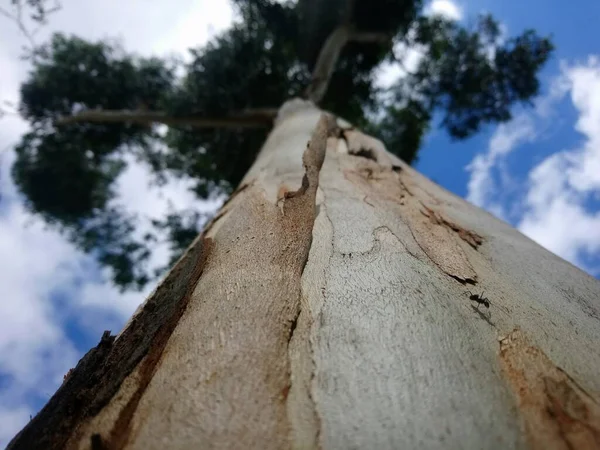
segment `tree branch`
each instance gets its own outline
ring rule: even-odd
[[[381,43],[383,44],[388,42],[394,37],[390,35],[385,33],[371,32],[355,32],[350,35],[349,41],[361,42],[366,43]]]
[[[350,36],[350,31],[348,26],[340,26],[333,31],[327,39],[320,52],[314,70],[313,70],[311,83],[306,91],[305,96],[314,103],[317,104],[322,100],[326,92],[341,51],[348,41]]]
[[[392,36],[384,33],[370,32],[356,32],[350,24],[343,24],[336,28],[329,36],[325,42],[319,54],[315,67],[313,71],[311,83],[304,94],[308,99],[317,104],[321,101],[325,94],[338,61],[340,53],[346,44],[351,41],[360,42],[385,43],[391,40]]]
[[[16,9],[16,13],[14,16],[4,9],[0,7],[0,14],[13,21],[17,26],[23,35],[29,42],[32,49],[35,47],[35,42],[33,39],[33,35],[28,31],[23,22],[22,17],[22,7],[19,1],[15,5]]]
[[[131,123],[147,125],[153,123],[161,123],[170,126],[188,126],[200,128],[258,128],[271,126],[277,113],[276,109],[263,108],[265,109],[250,109],[219,118],[200,117],[196,116],[184,117],[171,116],[163,112],[132,110],[86,110],[71,116],[63,117],[56,122],[57,126],[83,122],[94,123]]]
[[[54,0],[54,6],[48,9],[40,9],[40,16],[33,15],[31,16],[32,20],[39,23],[39,26],[33,31],[28,30],[24,23],[23,14],[23,2],[20,0],[12,1],[12,5],[16,11],[14,15],[4,8],[0,7],[0,15],[4,16],[15,23],[25,38],[29,41],[30,47],[30,52],[34,50],[36,46],[34,39],[35,34],[40,30],[41,26],[45,24],[47,16],[60,10],[62,6],[59,0]]]

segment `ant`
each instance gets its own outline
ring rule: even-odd
[[[481,295],[477,294],[473,294],[469,291],[466,292],[471,296],[469,296],[470,300],[475,301],[478,303],[476,310],[477,310],[482,303],[486,308],[490,308],[490,303],[489,299],[483,296],[484,292],[483,291]]]

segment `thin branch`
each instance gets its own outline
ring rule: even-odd
[[[43,10],[40,16],[32,16],[32,19],[40,24],[37,28],[32,31],[28,30],[24,23],[23,16],[23,6],[22,1],[18,0],[12,3],[15,9],[15,14],[11,14],[7,9],[0,7],[0,14],[4,16],[15,23],[25,38],[29,41],[30,47],[32,54],[36,46],[34,37],[44,24],[45,26],[47,16],[60,10],[62,6],[59,0],[54,0],[54,6],[47,10]]]
[[[328,37],[320,51],[314,70],[313,70],[311,83],[307,89],[305,95],[308,99],[317,104],[321,101],[325,94],[334,71],[342,49],[348,43],[351,33],[349,27],[344,24],[335,29]]]
[[[355,32],[350,36],[349,41],[361,42],[366,43],[380,43],[384,44],[392,40],[393,36],[389,34],[384,33],[372,32]]]
[[[0,108],[0,119],[1,119],[6,116],[12,116],[17,117],[19,116],[18,112],[13,111],[9,111],[1,107]]]
[[[345,24],[339,26],[331,33],[321,49],[315,67],[313,71],[311,83],[306,91],[305,96],[316,104],[320,102],[325,95],[342,50],[347,43],[352,41],[359,42],[387,43],[394,37],[388,34],[373,32],[361,32],[355,31],[351,25]]]
[[[199,116],[185,117],[171,116],[163,112],[120,110],[86,110],[71,116],[64,117],[58,120],[56,124],[61,125],[84,122],[93,123],[131,123],[147,125],[153,123],[161,123],[173,127],[189,126],[199,128],[258,128],[271,126],[277,113],[277,109],[264,109],[251,109],[220,118],[198,117]]]
[[[32,30],[31,34],[32,37],[36,35],[40,30],[42,26],[47,24],[47,17],[52,14],[61,10],[62,6],[59,0],[55,0],[54,5],[55,3],[55,6],[51,8],[46,10],[43,12],[43,16],[39,21],[40,25],[33,31]]]
[[[35,48],[35,42],[31,33],[27,29],[24,24],[22,18],[22,6],[20,2],[15,2],[16,11],[16,15],[13,15],[3,8],[0,7],[0,14],[1,14],[16,24],[23,35],[29,42],[32,49]]]
[[[4,15],[6,17],[11,20],[15,20],[14,16],[13,16],[7,11],[4,8],[0,7],[0,14]]]

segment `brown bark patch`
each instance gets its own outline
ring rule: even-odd
[[[348,153],[352,155],[359,156],[375,161],[383,168],[392,168],[392,161],[385,148],[384,144],[380,140],[353,129],[342,131],[342,138],[346,141],[348,149]]]
[[[191,295],[201,275],[212,244],[212,239],[205,239],[204,247],[207,249],[200,256],[193,268],[191,273],[187,274],[189,280],[182,297],[174,306],[166,318],[155,333],[147,353],[141,364],[137,389],[126,405],[121,411],[111,433],[109,441],[111,449],[120,449],[125,446],[129,438],[131,421],[141,399],[153,376],[168,341],[184,312]]]
[[[277,197],[278,201],[285,199],[286,194],[291,191],[290,190],[285,184],[283,184],[279,187]]]
[[[429,218],[433,224],[444,226],[457,233],[460,238],[476,250],[482,243],[484,239],[473,231],[467,230],[452,222],[443,217],[442,215],[424,205],[423,204],[422,214]]]
[[[523,333],[518,328],[500,341],[500,359],[504,375],[517,398],[518,408],[523,419],[528,440],[531,448],[543,450],[588,450],[600,448],[600,406],[597,400],[584,391],[570,376],[557,366],[538,348],[528,343]]]
[[[334,131],[330,117],[322,116],[303,155],[304,174],[301,186],[292,192],[286,187],[280,190],[280,201],[275,204],[269,202],[258,184],[249,189],[235,206],[215,235],[217,246],[205,271],[206,284],[199,286],[198,295],[205,294],[193,326],[203,333],[194,349],[203,356],[198,376],[203,377],[203,371],[219,370],[209,386],[205,384],[194,388],[197,403],[202,406],[193,412],[195,420],[202,424],[197,439],[218,448],[256,448],[275,449],[288,447],[291,425],[287,415],[287,404],[291,387],[290,342],[296,332],[301,308],[301,279],[312,242],[312,233],[316,212],[315,204],[320,172],[325,156],[328,136]],[[225,330],[227,338],[220,341],[216,351],[209,341],[220,330]],[[174,391],[174,398],[165,400],[165,410],[171,401],[176,402],[178,393]],[[190,315],[197,313],[193,304]],[[153,412],[151,421],[159,420]],[[237,405],[233,411],[227,405]]]
[[[321,119],[303,156],[305,172],[300,189],[286,194],[278,204],[272,203],[259,181],[246,189],[229,207],[229,212],[211,232],[215,243],[185,312],[164,349],[162,338],[156,337],[156,351],[148,352],[127,382],[142,379],[126,405],[113,402],[107,412],[112,418],[119,414],[117,422],[111,432],[102,431],[104,441],[114,447],[152,447],[159,444],[165,447],[194,448],[199,445],[214,448],[253,448],[276,449],[288,447],[291,426],[287,413],[291,380],[289,341],[297,331],[295,325],[300,314],[301,278],[312,241],[312,230],[316,213],[315,198],[329,130],[326,120]]]
[[[9,444],[8,449],[64,449],[67,441],[87,420],[100,412],[118,390],[121,384],[146,355],[147,372],[151,372],[179,318],[184,311],[192,291],[196,285],[212,247],[212,240],[201,237],[196,240],[120,336],[117,340],[106,331],[97,347],[91,349],[79,362],[65,381],[45,406]],[[126,433],[131,414],[127,410],[119,423],[119,435]],[[95,441],[102,442],[102,436],[97,436]],[[141,393],[146,386],[142,382]]]

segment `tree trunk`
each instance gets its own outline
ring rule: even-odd
[[[368,137],[314,108],[310,103],[295,100],[284,104],[272,133],[242,184],[116,339],[108,335],[83,358],[48,404],[13,441],[8,448],[177,449],[199,448],[446,449],[496,448],[579,449],[600,448],[600,283],[485,212],[437,186],[388,153],[379,141]]]

